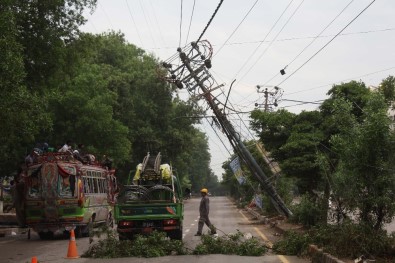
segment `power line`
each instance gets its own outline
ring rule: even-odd
[[[240,79],[240,81],[250,72],[266,52],[271,46],[272,45],[274,41],[279,35],[295,14],[299,9],[303,3],[305,1],[303,0],[300,3],[286,22],[280,30],[276,35],[275,37],[266,48],[263,53],[259,56],[253,64],[248,70]]]
[[[160,25],[158,21],[155,9],[153,3],[152,5],[152,1],[151,0],[149,1],[152,11],[153,9],[154,20],[155,18],[156,25],[158,29],[160,37],[163,43],[166,45],[166,43],[164,39]]]
[[[322,85],[315,87],[303,90],[290,93],[289,93],[285,95],[290,95],[299,93],[309,91],[316,89],[317,89],[338,83],[350,80],[355,80],[353,79],[361,78],[367,76],[372,75],[383,72],[390,70],[395,69],[395,66],[381,70],[373,72],[358,76],[350,78],[345,79],[338,81],[323,85]]]
[[[283,106],[279,108],[285,109],[283,108],[288,108],[302,105],[306,105],[306,103],[298,103],[298,104]]]
[[[255,62],[249,69],[239,80],[237,84],[239,84],[244,77],[248,74],[255,65],[266,52],[268,49],[277,38],[278,36],[282,31],[300,7],[304,0],[301,1],[301,2],[291,15],[283,26],[277,34],[271,41],[269,45],[265,50],[259,57]],[[236,74],[235,78],[242,70],[247,64],[250,60],[255,54],[263,43],[274,28],[288,9],[292,3],[294,1],[292,0],[290,2],[281,14],[280,16],[266,35],[263,41],[257,47],[245,62]],[[244,98],[245,99],[246,99],[252,95],[253,94],[251,94]]]
[[[277,24],[280,20],[282,17],[294,0],[291,0],[289,3],[278,18],[272,26],[268,33],[265,35],[264,39],[255,49],[252,53],[247,59],[242,66],[237,72],[233,78],[231,79],[236,79],[238,74],[242,71],[251,58],[252,58],[260,47]],[[240,82],[239,80],[238,83]]]
[[[355,17],[341,30],[329,41],[321,48],[315,53],[305,62],[298,68],[293,72],[285,79],[276,86],[279,86],[287,80],[297,72],[313,58],[327,46],[341,33],[352,23],[363,13],[377,0],[374,0],[368,5]]]
[[[91,24],[91,25],[96,33],[97,35],[99,32],[96,27],[92,21],[93,20],[88,20],[88,23]]]
[[[231,34],[222,45],[213,56],[213,57],[219,53],[220,51],[226,44],[235,33],[253,9],[259,0],[256,0],[253,4],[249,10],[238,25]]]
[[[99,1],[99,4],[105,16],[111,27],[112,28],[114,28],[112,23],[104,8]]]
[[[195,5],[196,0],[194,0],[193,5],[191,16],[189,26],[187,35],[185,44],[186,46],[188,41],[191,25],[194,13]]]
[[[340,80],[326,84],[306,89],[289,93],[284,93],[283,97],[289,96],[295,94],[306,92],[313,90],[318,89],[339,83],[343,82],[357,79],[387,71],[395,69],[395,66],[392,67],[368,73],[361,75]],[[247,108],[253,104],[257,101],[261,100],[259,98],[256,100],[250,101],[250,103],[246,106],[242,106],[238,105],[238,106],[243,108]],[[305,104],[306,103],[303,103],[299,104],[287,106],[282,107],[282,108],[286,107],[290,107],[297,106]],[[240,101],[243,101],[255,93],[251,93],[251,94],[247,96]],[[286,99],[281,99],[284,100]],[[242,112],[245,113],[247,112]]]
[[[297,37],[293,37],[278,39],[273,42],[282,42],[298,40],[302,40],[318,38],[325,38],[332,37],[335,35],[324,35],[320,36],[313,36]],[[376,33],[378,32],[393,31],[395,30],[395,28],[384,28],[386,29],[381,29],[364,31],[360,31],[347,33],[339,34],[339,36],[346,36],[363,34]],[[226,46],[233,45],[244,45],[248,44],[265,43],[269,43],[273,41],[271,40],[261,40],[259,41],[255,41],[237,42],[233,42],[225,44]],[[166,47],[155,47],[157,48],[151,47],[150,49],[156,50],[157,49],[174,49],[178,48],[173,46],[173,47],[168,46]],[[215,47],[214,43],[212,46]]]
[[[295,102],[299,102],[305,104],[322,104],[321,102],[325,101],[324,100],[320,100],[309,102],[311,101],[307,101],[293,100],[286,99],[282,99],[279,101],[284,101]]]
[[[145,12],[143,5],[141,2],[141,0],[139,0],[140,7],[141,7],[144,18],[147,25],[150,36],[153,42],[154,46],[157,46],[152,34],[151,29],[151,27],[149,23],[146,15]]]
[[[181,47],[182,30],[182,25],[183,13],[182,15],[183,11],[183,0],[181,0],[180,3],[181,4],[180,9],[180,18],[179,33],[179,45],[177,46]]]
[[[141,46],[143,46],[143,44],[138,28],[136,24],[130,8],[128,2],[128,0],[125,0],[130,16],[134,25],[140,41]]]
[[[199,37],[196,42],[199,42],[202,37],[211,23],[215,16],[222,4],[224,0],[220,0],[220,1],[216,9],[213,14],[208,23]]]
[[[334,19],[331,20],[329,24],[327,24],[325,28],[315,37],[312,40],[308,45],[303,48],[301,52],[294,57],[292,61],[287,64],[283,69],[285,69],[293,63],[307,48],[311,46],[326,29],[331,25],[332,25],[335,20],[349,7],[354,0],[351,0],[341,11],[340,13],[336,15]],[[265,86],[266,85],[280,74],[280,72],[277,73],[277,74],[267,81],[265,82],[263,86]]]

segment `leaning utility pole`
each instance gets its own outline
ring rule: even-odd
[[[239,134],[235,130],[233,126],[228,120],[224,112],[226,106],[218,100],[218,96],[223,94],[219,89],[222,85],[214,87],[215,81],[208,71],[211,66],[212,47],[208,41],[201,41],[197,42],[193,42],[184,49],[178,48],[178,53],[181,64],[177,66],[173,69],[174,64],[171,63],[178,59],[175,55],[161,65],[168,71],[167,76],[162,78],[174,84],[181,89],[185,86],[189,93],[196,99],[203,99],[207,102],[214,114],[214,119],[221,127],[235,151],[248,167],[253,176],[257,178],[268,195],[278,212],[288,217],[293,214],[285,205],[283,201],[271,184],[269,180],[242,141]],[[218,105],[225,106],[221,109]],[[221,94],[214,95],[219,92]]]

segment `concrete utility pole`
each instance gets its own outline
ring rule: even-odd
[[[278,101],[281,97],[282,95],[282,91],[279,87],[275,86],[275,87],[269,90],[268,90],[267,86],[264,90],[261,91],[260,88],[262,87],[258,85],[256,86],[258,94],[259,93],[263,93],[264,95],[264,102],[263,104],[264,108],[264,112],[268,112],[271,108],[270,106],[272,105],[276,107],[278,106]],[[262,104],[255,103],[256,108],[257,107],[262,106]]]
[[[183,50],[178,48],[179,58],[182,64],[173,69],[174,55],[169,61],[162,63],[163,67],[168,71],[168,75],[162,78],[174,84],[180,88],[186,87],[190,94],[196,99],[204,99],[209,105],[215,116],[214,120],[220,125],[235,151],[244,162],[252,173],[259,181],[271,200],[278,212],[288,217],[293,214],[285,205],[283,201],[271,184],[269,180],[242,141],[239,134],[235,131],[233,126],[228,120],[224,113],[226,108],[217,98],[222,92],[215,96],[221,86],[214,87],[215,81],[208,71],[211,66],[212,47],[208,41],[201,41],[197,43],[193,42]],[[222,110],[219,105],[223,106]]]

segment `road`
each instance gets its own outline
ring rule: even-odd
[[[0,238],[0,263],[24,262],[22,263],[31,262],[31,257],[36,256],[39,262],[43,263],[47,262],[56,263],[70,262],[70,259],[65,259],[67,253],[69,240],[62,239],[61,237],[48,241],[41,241],[36,233],[32,233],[30,241],[27,238],[27,234],[19,233],[15,235]],[[233,233],[238,229],[244,233],[250,233],[254,236],[262,240],[268,245],[275,241],[278,237],[274,235],[274,229],[264,225],[253,224],[249,214],[240,210],[226,197],[210,197],[210,218],[213,224],[217,227],[219,235]],[[132,262],[161,263],[169,262],[176,263],[187,262],[192,263],[211,262],[222,263],[239,263],[247,261],[250,263],[260,262],[275,263],[300,263],[309,262],[308,260],[295,257],[275,255],[270,252],[266,255],[261,257],[243,257],[230,255],[184,256],[172,256],[146,259],[140,258],[129,258],[107,259],[102,260],[82,258],[71,260],[77,263],[109,262],[120,263]],[[197,229],[199,198],[193,198],[185,201],[185,210],[184,233],[183,240],[188,248],[192,249],[200,242],[200,237],[194,236]],[[89,248],[89,238],[81,238],[76,240],[79,256]],[[208,232],[207,226],[202,232]]]

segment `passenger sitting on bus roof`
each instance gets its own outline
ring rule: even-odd
[[[33,163],[37,161],[37,154],[33,149],[25,158],[25,164],[28,166],[33,164]]]
[[[78,144],[77,149],[74,150],[73,153],[74,158],[80,161],[85,164],[86,162],[87,164],[88,160],[84,158],[83,159],[83,154],[82,150],[84,147],[84,145],[82,144]]]
[[[42,149],[43,153],[49,152],[48,151],[49,147],[48,143],[44,142],[42,145]]]
[[[43,152],[41,143],[36,143],[36,144],[33,150],[39,155],[41,155]]]
[[[103,156],[101,164],[103,165],[103,166],[108,168],[108,170],[111,170],[112,168],[112,161],[108,156],[104,155]]]
[[[65,144],[57,151],[60,152],[67,152],[72,150],[71,145],[71,140],[67,140]]]

